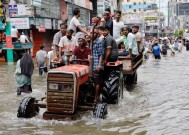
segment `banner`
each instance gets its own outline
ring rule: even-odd
[[[12,26],[14,26],[18,29],[30,29],[29,20],[29,18],[10,18],[11,27]]]

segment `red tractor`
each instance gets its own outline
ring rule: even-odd
[[[93,114],[95,118],[100,118],[105,119],[107,112],[107,104],[118,104],[120,99],[123,98],[123,79],[122,68],[123,66],[121,61],[113,62],[108,63],[105,70],[104,75],[104,83],[101,92],[100,97],[100,101],[94,104],[95,92],[95,87],[89,73],[89,66],[85,65],[78,64],[84,62],[82,60],[78,60],[74,62],[78,63],[76,64],[72,64],[52,69],[48,72],[47,79],[47,86],[46,97],[42,99],[44,103],[39,103],[39,101],[32,97],[27,97],[22,100],[19,107],[17,116],[19,117],[30,118],[35,116],[39,111],[39,107],[46,108],[46,112],[43,115],[43,119],[47,120],[52,119],[56,119],[60,120],[65,119],[74,119],[78,111],[93,110]]]

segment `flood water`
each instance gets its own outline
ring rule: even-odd
[[[66,135],[70,134],[79,135],[114,135],[118,134],[127,135],[162,135],[160,134],[169,135],[189,135],[189,66],[189,52],[178,53],[174,56],[162,57],[162,60],[156,60],[151,57],[138,69],[138,83],[134,86],[128,88],[129,92],[124,90],[124,98],[120,105],[109,106],[107,118],[104,120],[97,120],[92,118],[92,112],[87,112],[86,114],[82,115],[75,121],[47,121],[42,119],[42,115],[45,110],[41,109],[39,115],[31,119],[23,119],[17,118],[17,111],[19,104],[24,97],[31,96],[39,98],[43,97],[46,90],[46,75],[39,77],[37,69],[35,69],[35,73],[33,77],[33,91],[30,95],[22,93],[21,97],[16,95],[16,88],[14,76],[15,65],[8,65],[5,63],[0,63],[0,134],[7,135],[29,135],[27,134],[36,135]]]

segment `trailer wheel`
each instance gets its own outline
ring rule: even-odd
[[[39,111],[39,107],[37,107],[34,105],[35,101],[35,98],[31,97],[25,97],[21,102],[19,108],[18,107],[17,117],[26,118],[31,118],[35,116]]]
[[[97,103],[94,109],[93,114],[94,118],[106,119],[105,118],[105,117],[107,113],[107,104],[105,103],[99,103],[101,102]]]
[[[128,84],[136,84],[137,82],[137,72],[134,72],[133,75],[124,75],[124,79],[125,85]]]

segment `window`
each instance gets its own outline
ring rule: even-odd
[[[153,29],[156,30],[158,29],[158,26],[153,26]]]
[[[136,9],[134,9],[134,12],[136,12]]]
[[[146,30],[150,30],[150,26],[146,26]]]
[[[136,2],[134,2],[134,5],[136,5]]]
[[[129,8],[132,8],[131,4],[130,6],[129,4]]]

